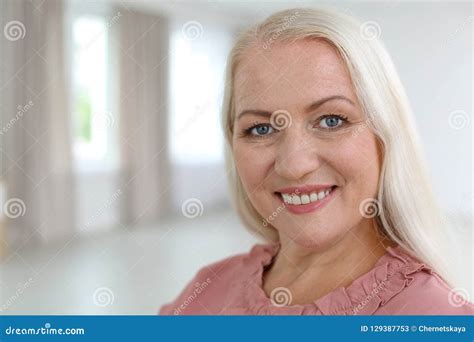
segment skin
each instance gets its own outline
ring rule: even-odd
[[[274,43],[266,50],[259,44],[248,49],[236,69],[234,88],[236,115],[234,123],[233,152],[238,174],[251,202],[258,212],[278,231],[282,248],[263,276],[263,288],[267,295],[276,287],[286,287],[292,294],[292,304],[310,303],[339,287],[348,285],[372,268],[376,262],[385,252],[385,246],[395,246],[391,241],[383,241],[377,233],[375,219],[362,216],[359,206],[367,198],[376,198],[382,159],[381,148],[375,135],[367,128],[366,119],[359,103],[348,71],[334,47],[322,40],[313,40],[290,43]],[[287,209],[275,193],[278,189],[309,184],[333,184],[338,186],[336,196],[322,208],[310,213],[294,214]],[[280,130],[271,129],[269,116],[258,115],[254,110],[266,111],[270,114],[280,110],[288,111],[292,124]],[[330,100],[308,111],[308,106],[316,101],[335,95],[347,98]],[[324,119],[322,115],[337,114],[347,117],[347,121],[333,117]],[[258,128],[244,132],[256,124],[264,124],[265,128]],[[244,110],[248,113],[239,116]]]

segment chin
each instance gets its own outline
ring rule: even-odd
[[[338,231],[334,225],[317,225],[313,224],[307,227],[303,227],[303,231],[293,231],[285,233],[293,242],[305,248],[314,250],[315,249],[324,249],[330,246],[334,243],[339,240],[341,236],[346,232],[342,231]]]

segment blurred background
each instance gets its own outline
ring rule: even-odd
[[[360,2],[293,1],[289,2],[212,1],[0,0],[0,175],[0,313],[5,314],[155,314],[160,306],[176,296],[200,267],[230,255],[247,251],[258,239],[245,230],[230,207],[223,156],[223,138],[219,124],[226,57],[238,33],[275,11],[300,6],[327,5],[353,15],[369,25],[371,34],[381,37],[393,58],[412,104],[439,199],[455,225],[456,245],[451,247],[462,255],[459,271],[465,293],[473,300],[472,168],[473,32],[473,12],[471,2]]]

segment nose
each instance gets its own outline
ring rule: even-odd
[[[285,129],[282,133],[282,137],[276,149],[275,166],[275,172],[280,176],[289,180],[303,180],[320,168],[323,163],[320,157],[320,153],[318,143],[314,136],[308,135],[306,130],[301,126],[295,124]]]

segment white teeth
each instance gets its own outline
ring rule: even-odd
[[[301,196],[301,202],[302,204],[306,204],[310,203],[310,197],[307,195],[305,194]]]
[[[283,193],[281,194],[284,202],[288,204],[296,205],[307,204],[311,202],[315,202],[324,198],[332,191],[332,187],[331,189],[327,189],[323,191],[318,192],[320,193],[312,192],[309,194],[303,194],[299,196],[295,194],[287,194]]]
[[[291,199],[292,203],[292,204],[296,205],[300,205],[301,204],[301,200],[300,196],[299,196],[295,194],[293,194]]]

